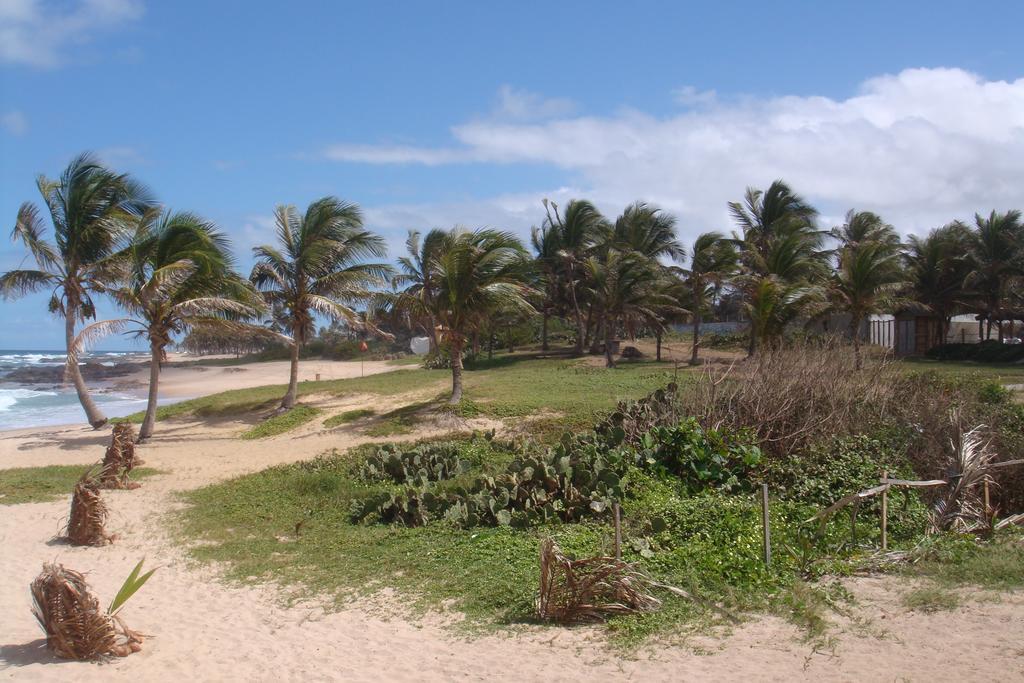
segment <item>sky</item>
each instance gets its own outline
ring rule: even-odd
[[[921,234],[959,217],[1024,206],[1024,67],[1019,38],[1024,8],[1021,2],[636,2],[288,2],[108,0],[0,0],[0,272],[22,265],[25,251],[5,238],[23,201],[39,202],[35,176],[57,177],[72,156],[89,149],[115,169],[138,176],[170,209],[195,211],[216,222],[232,239],[241,269],[249,270],[252,246],[273,240],[273,207],[334,195],[362,206],[367,226],[385,237],[394,256],[402,251],[408,230],[459,225],[510,229],[525,238],[544,216],[541,199],[589,198],[613,219],[630,201],[645,200],[676,214],[684,242],[707,230],[731,231],[726,203],[782,177],[821,210],[823,226],[837,225],[849,208],[877,211],[903,234]],[[0,349],[60,349],[63,325],[46,312],[46,294],[0,304]],[[101,348],[133,348],[131,340],[112,339]],[[105,304],[101,318],[117,314]]]

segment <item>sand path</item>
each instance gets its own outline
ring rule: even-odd
[[[852,583],[860,602],[834,648],[820,651],[801,641],[796,628],[777,618],[759,618],[718,637],[691,636],[684,646],[660,647],[625,660],[606,648],[597,629],[528,629],[510,635],[460,639],[436,617],[419,620],[389,617],[365,604],[327,613],[316,603],[283,608],[276,588],[231,586],[219,581],[216,567],[195,565],[169,537],[167,513],[180,505],[175,493],[280,463],[309,458],[330,447],[345,448],[366,439],[350,427],[326,431],[319,420],[293,433],[254,442],[235,439],[248,424],[225,419],[219,422],[177,421],[159,426],[157,437],[139,452],[148,465],[167,472],[145,480],[141,489],[107,493],[117,542],[104,548],[76,548],[51,541],[67,511],[67,501],[0,507],[0,679],[99,681],[251,680],[255,681],[584,680],[871,680],[1024,680],[1024,595],[1012,594],[976,602],[951,612],[926,615],[908,613],[900,607],[894,579],[863,579]],[[101,599],[107,600],[142,556],[159,570],[121,613],[130,626],[152,636],[139,654],[102,664],[67,662],[52,658],[29,611],[28,585],[44,561],[57,561],[86,573]],[[0,460],[5,466],[54,463],[88,463],[101,457],[108,435],[68,427],[0,434]],[[370,405],[380,411],[418,399],[412,395],[393,399],[359,396],[320,402],[330,413]],[[430,430],[440,432],[454,425],[434,425]]]

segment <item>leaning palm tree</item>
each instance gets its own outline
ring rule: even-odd
[[[433,305],[435,318],[441,326],[450,350],[452,375],[452,393],[448,402],[453,405],[460,402],[463,394],[462,353],[482,315],[498,311],[535,312],[528,299],[538,294],[528,285],[530,267],[528,255],[519,240],[510,233],[486,229],[471,231],[455,227],[448,235],[437,259],[438,289]]]
[[[0,275],[0,295],[11,298],[46,289],[50,290],[49,311],[65,319],[65,343],[69,352],[74,343],[76,324],[95,317],[96,311],[92,296],[105,290],[112,280],[119,242],[129,231],[129,223],[152,204],[149,192],[127,175],[115,173],[102,166],[94,156],[86,153],[74,158],[57,181],[39,175],[37,186],[49,213],[54,233],[54,242],[47,241],[42,218],[36,206],[26,202],[20,207],[12,237],[26,245],[37,269],[16,269]],[[69,359],[64,376],[72,381],[89,423],[96,429],[108,421],[90,396],[78,366]]]
[[[965,279],[965,288],[974,295],[976,309],[986,322],[986,339],[990,337],[992,321],[999,323],[999,341],[1003,339],[1002,324],[1007,293],[1012,283],[1024,274],[1024,255],[1021,250],[1024,239],[1024,225],[1021,221],[1021,212],[1015,210],[1000,214],[992,211],[988,217],[975,214],[975,229],[971,231],[968,246],[970,270]]]
[[[842,248],[839,253],[838,268],[831,275],[828,288],[833,310],[850,315],[850,334],[853,341],[856,369],[860,370],[862,366],[861,346],[862,324],[869,315],[893,309],[902,303],[896,295],[906,284],[900,253],[888,242],[864,241]]]
[[[576,330],[575,353],[582,355],[586,333],[580,302],[580,291],[583,287],[584,263],[593,247],[598,243],[606,240],[612,231],[610,224],[591,202],[584,200],[571,200],[566,207],[564,215],[560,214],[557,205],[545,199],[544,204],[547,211],[546,225],[557,235],[559,272],[573,313]]]
[[[332,197],[325,197],[310,204],[303,216],[292,206],[279,206],[276,210],[277,245],[264,245],[253,248],[257,261],[250,277],[270,306],[279,306],[286,312],[292,337],[289,387],[280,404],[281,411],[294,407],[297,393],[299,348],[314,331],[315,315],[319,314],[335,320],[343,320],[355,327],[364,328],[364,322],[350,306],[371,299],[372,288],[385,283],[392,271],[387,264],[362,262],[369,257],[383,258],[386,253],[386,245],[381,237],[364,229],[361,212],[357,206]]]
[[[261,299],[249,282],[235,272],[227,240],[213,224],[191,213],[164,213],[152,208],[140,220],[126,254],[124,281],[108,293],[130,317],[97,322],[85,327],[76,340],[73,351],[76,355],[103,335],[121,331],[131,332],[148,340],[151,354],[147,408],[139,435],[139,442],[152,437],[156,421],[161,365],[166,359],[166,348],[172,341],[173,335],[194,330],[220,330],[235,333],[266,332],[262,327],[246,324],[242,320],[257,317],[265,308]]]
[[[699,362],[700,330],[703,312],[710,307],[709,299],[713,292],[737,269],[737,254],[733,243],[717,232],[709,232],[698,235],[693,246],[693,252],[689,268],[682,269],[681,273],[689,291],[689,299],[693,322],[693,340],[690,364],[695,365]]]

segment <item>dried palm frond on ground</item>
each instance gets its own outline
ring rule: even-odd
[[[616,614],[656,611],[663,603],[649,592],[653,589],[662,589],[673,595],[698,603],[734,623],[739,623],[740,619],[725,607],[676,587],[658,582],[634,565],[612,557],[603,556],[574,560],[565,556],[551,538],[546,538],[540,544],[540,589],[536,605],[538,618],[563,624],[600,620]]]
[[[551,539],[543,539],[540,549],[540,592],[537,604],[537,614],[542,619],[564,624],[603,619],[616,614],[656,611],[662,602],[648,592],[655,584],[647,575],[630,564],[611,557],[597,557],[575,560],[568,559]]]
[[[141,463],[135,456],[135,436],[133,426],[128,423],[118,423],[113,428],[111,444],[105,454],[100,475],[100,481],[103,488],[137,488],[140,484],[129,482],[129,475],[132,469]]]
[[[952,530],[971,531],[986,527],[990,521],[979,491],[988,473],[989,467],[996,455],[984,434],[985,426],[981,424],[965,432],[959,413],[954,411],[950,417],[956,427],[956,435],[950,442],[952,453],[945,479],[950,483],[932,504],[931,519],[932,527],[937,530]]]
[[[34,601],[32,612],[47,635],[47,645],[60,658],[83,660],[95,659],[108,655],[125,656],[140,649],[143,637],[126,627],[119,618],[101,610],[98,601],[91,593],[83,575],[56,564],[44,564],[42,572],[31,584],[31,593]]]
[[[66,536],[70,542],[76,545],[104,545],[113,541],[113,536],[106,533],[105,524],[109,513],[106,504],[101,498],[99,481],[93,476],[94,470],[91,468],[85,471],[74,488],[69,517],[66,529]]]

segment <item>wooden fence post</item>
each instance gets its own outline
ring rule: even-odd
[[[887,550],[887,520],[888,502],[887,497],[888,488],[881,493],[881,547],[883,551]],[[882,477],[883,480],[888,478],[887,470],[883,470]]]
[[[763,533],[764,559],[766,567],[770,567],[771,559],[770,525],[769,510],[769,506],[768,483],[762,483],[762,513]]]
[[[614,525],[614,547],[615,557],[616,561],[621,560],[621,531],[620,506],[618,502],[613,503]]]

